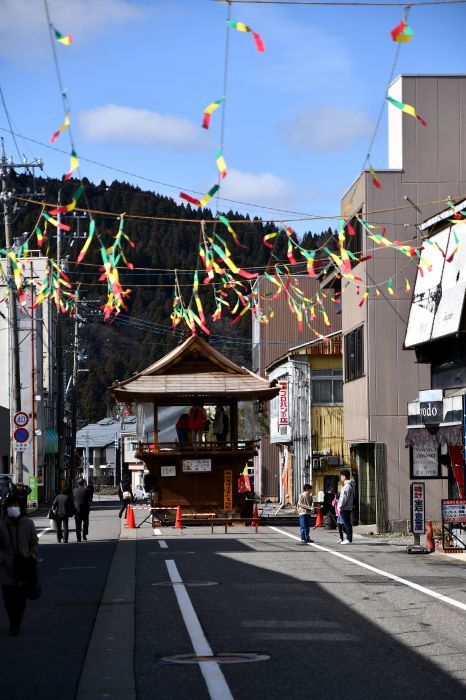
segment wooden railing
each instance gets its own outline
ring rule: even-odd
[[[256,441],[239,441],[235,442],[229,441],[222,442],[212,441],[206,441],[194,444],[195,443],[164,442],[158,443],[140,442],[134,443],[134,449],[136,454],[150,453],[154,454],[158,454],[166,452],[188,453],[229,452],[227,453],[244,452],[250,452],[255,450],[257,446]]]

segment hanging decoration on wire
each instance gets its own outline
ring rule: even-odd
[[[69,172],[65,174],[63,179],[65,180],[69,180],[72,176],[74,172],[79,166],[79,159],[77,155],[73,149],[70,156],[70,167]]]
[[[64,131],[69,127],[71,122],[70,121],[69,113],[67,112],[65,115],[65,119],[63,124],[54,132],[50,138],[51,145],[52,144],[54,144],[56,140],[60,135]]]
[[[219,185],[214,185],[204,196],[201,200],[193,197],[183,192],[181,192],[179,196],[186,201],[199,207],[203,207],[209,202],[219,189]]]
[[[226,163],[224,159],[223,154],[221,149],[218,149],[216,159],[216,161],[220,176],[222,179],[226,177],[227,173],[227,168]]]
[[[85,184],[81,183],[76,191],[73,195],[72,200],[69,204],[60,206],[48,212],[50,215],[55,216],[59,214],[72,212],[75,209],[80,198],[84,192],[84,185]]]
[[[369,162],[369,171],[371,175],[373,185],[378,189],[382,189],[382,184],[380,180],[372,167]]]
[[[51,25],[55,38],[57,42],[67,46],[71,45],[72,41],[72,36],[68,34],[69,35],[64,35],[59,32],[53,25]]]
[[[230,19],[227,21],[230,27],[240,32],[251,33],[255,44],[256,50],[259,52],[265,52],[265,46],[263,41],[261,37],[258,33],[254,31],[247,25],[241,22]]]
[[[208,129],[210,125],[212,113],[218,109],[220,105],[225,101],[225,97],[221,97],[220,99],[215,101],[210,104],[205,108],[203,117],[202,128]]]
[[[398,109],[404,112],[417,119],[423,126],[427,127],[428,125],[426,121],[418,114],[413,106],[399,101],[389,96],[385,97],[389,102],[391,104]]]
[[[390,33],[393,41],[400,43],[407,43],[411,41],[413,37],[413,31],[412,27],[407,24],[404,17],[403,19]]]

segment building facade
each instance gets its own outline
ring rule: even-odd
[[[418,226],[438,210],[438,201],[446,201],[452,194],[466,191],[466,76],[400,76],[390,87],[389,95],[399,101],[413,105],[428,124],[427,128],[392,106],[388,106],[389,170],[376,170],[382,188],[374,187],[371,173],[363,171],[342,199],[341,212],[351,213],[355,231],[353,246],[364,255],[372,257],[354,268],[353,272],[362,278],[361,286],[372,290],[366,303],[361,306],[360,298],[349,289],[342,297],[342,326],[344,337],[344,437],[351,447],[352,465],[359,475],[359,504],[361,523],[377,523],[379,529],[405,529],[410,518],[410,501],[409,456],[404,444],[406,432],[406,405],[420,390],[430,388],[429,364],[418,364],[413,349],[403,349],[411,297],[405,290],[413,287],[417,268],[407,257],[390,247],[377,247],[368,237],[361,219],[373,226],[389,241],[402,241],[412,246],[422,246],[422,233]],[[441,488],[438,483],[429,488],[428,503],[440,503]]]

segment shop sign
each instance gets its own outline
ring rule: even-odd
[[[182,468],[183,472],[189,473],[202,472],[211,472],[211,459],[188,459],[182,461]]]
[[[161,469],[161,477],[176,477],[176,466],[162,466]]]
[[[31,488],[31,492],[28,496],[27,498],[29,502],[38,502],[38,477],[34,475],[30,475],[29,478],[29,487]]]
[[[288,381],[284,381],[279,383],[280,388],[279,395],[279,426],[289,425],[289,416],[288,393]]]
[[[233,470],[224,470],[224,510],[227,512],[232,512],[233,506]]]
[[[451,499],[447,500],[442,500],[442,521],[446,524],[466,524],[466,499]]]
[[[411,515],[412,533],[415,535],[425,534],[425,488],[423,482],[413,482],[411,485]]]
[[[427,390],[419,392],[420,410],[421,419],[425,425],[439,425],[443,420],[443,394],[442,390]]]
[[[439,447],[435,445],[426,444],[424,445],[413,445],[411,451],[411,470],[410,479],[421,479],[440,478],[440,470]]]

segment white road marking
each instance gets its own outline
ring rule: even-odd
[[[159,545],[161,549],[168,549],[168,545],[166,541],[162,540],[159,540]]]
[[[466,611],[466,604],[462,603],[442,594],[413,582],[372,566],[342,553],[314,543],[307,545],[331,554],[339,558],[343,559],[382,576],[390,579],[450,605]],[[300,537],[292,534],[273,526],[268,526],[273,530],[290,538],[300,541]]]
[[[50,531],[54,531],[55,530],[51,527],[47,527],[49,528],[46,528],[39,533],[38,534],[38,538],[42,537],[45,534]]]
[[[199,656],[214,656],[213,652],[208,642],[184,585],[177,585],[173,587],[178,604],[194,650],[195,654]],[[233,700],[233,697],[223,674],[218,663],[210,662],[200,662],[199,667],[206,683],[211,700]],[[166,560],[166,564],[169,576],[172,583],[183,584],[182,580],[174,560]]]

